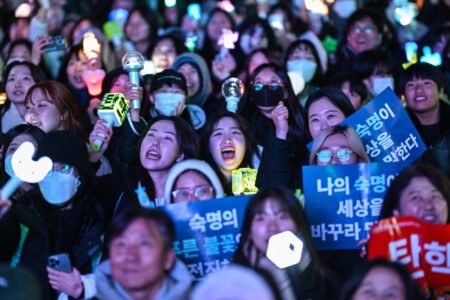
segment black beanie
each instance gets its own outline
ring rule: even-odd
[[[81,136],[66,130],[56,131],[47,133],[39,142],[37,151],[35,157],[37,159],[43,156],[47,156],[54,162],[63,163],[71,166],[77,169],[81,176],[86,176],[90,178],[94,175],[93,170],[90,162],[86,144],[84,142]]]

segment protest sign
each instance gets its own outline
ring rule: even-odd
[[[305,209],[311,228],[312,239],[317,250],[345,249],[356,249],[356,243],[366,237],[371,225],[378,219],[387,187],[401,169],[403,165],[396,163],[363,163],[359,164],[314,166],[303,167],[303,182],[305,202]]]
[[[174,245],[175,255],[185,263],[192,276],[197,280],[231,263],[232,258],[238,245],[240,236],[242,223],[246,207],[250,196],[237,196],[201,201],[187,202],[167,205],[159,208],[166,212],[172,219],[175,225],[176,235]]]
[[[420,136],[409,117],[405,109],[393,91],[389,88],[387,88],[375,98],[356,112],[344,120],[340,125],[348,125],[354,128],[360,137],[365,147],[366,152],[372,162],[403,162],[408,165],[418,158],[426,149],[426,148]],[[312,146],[312,141],[308,146],[310,150]]]
[[[450,225],[435,225],[421,220],[414,217],[404,216],[381,220],[373,226],[370,232],[370,237],[368,251],[368,259],[383,258],[393,261],[397,261],[407,266],[411,272],[413,277],[426,289],[430,288],[434,290],[436,298],[442,294],[450,292]]]

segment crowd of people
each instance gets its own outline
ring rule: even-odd
[[[403,264],[380,259],[369,261],[361,249],[318,251],[314,248],[308,216],[294,192],[304,188],[303,166],[316,166],[371,163],[370,157],[355,127],[339,124],[389,87],[398,95],[427,150],[411,165],[402,170],[388,186],[379,218],[410,216],[441,226],[449,223],[450,191],[450,5],[449,1],[381,1],[359,0],[311,1],[286,0],[158,1],[123,0],[101,1],[42,0],[36,1],[0,1],[0,53],[1,83],[0,128],[1,156],[0,187],[18,175],[12,156],[25,141],[35,146],[34,160],[48,156],[54,164],[45,178],[37,183],[22,182],[11,195],[0,200],[0,259],[6,266],[1,268],[0,279],[0,299],[228,299],[437,299],[433,289],[422,290]],[[249,200],[240,228],[241,232],[231,265],[196,283],[174,249],[175,221],[158,208],[176,203],[233,197],[233,172],[242,168],[257,169],[255,185],[259,191]],[[286,230],[296,233],[305,244],[301,260],[297,265],[281,270],[266,255],[269,237]],[[223,84],[228,79],[237,78],[245,88],[236,107],[231,107],[225,98]],[[103,102],[122,93],[128,111],[108,119],[102,114]],[[138,51],[144,59],[137,83],[122,64],[123,56]],[[61,262],[68,257],[69,271],[49,266],[49,257]]]

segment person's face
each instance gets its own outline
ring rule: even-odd
[[[21,59],[26,61],[30,61],[31,59],[31,53],[29,49],[24,45],[22,44],[20,44],[13,48],[10,54],[9,59]]]
[[[261,70],[255,78],[253,84],[253,86],[260,84],[267,85],[279,85],[284,86],[284,85],[280,77],[270,68],[263,68],[265,69]],[[271,119],[271,113],[274,108],[275,107],[271,107],[257,106],[258,108],[264,116]],[[286,92],[287,94],[286,89],[284,97],[287,97]],[[284,99],[280,99],[281,102]]]
[[[267,57],[261,52],[256,52],[251,58],[249,62],[249,75],[253,74],[253,71],[259,66],[263,64],[269,63],[269,61]]]
[[[143,139],[140,151],[140,160],[143,167],[149,171],[166,171],[176,162],[182,160],[182,155],[180,155],[180,150],[177,139],[177,134],[173,122],[166,120],[162,120],[153,124],[146,134],[145,138]]]
[[[297,231],[296,225],[288,211],[284,211],[281,207],[278,201],[271,198],[268,198],[263,205],[262,211],[255,215],[252,221],[250,238],[258,251],[265,253],[267,249],[268,241],[271,236],[287,230],[295,232]]]
[[[378,299],[401,300],[406,300],[406,293],[405,288],[400,277],[393,270],[383,267],[377,267],[368,272],[368,273],[365,277],[353,296],[351,300],[371,300]]]
[[[7,79],[6,86],[6,93],[9,100],[13,103],[18,104],[24,104],[26,94],[31,86],[35,84],[35,82],[28,67],[24,65],[18,65],[13,67],[10,72]]]
[[[150,36],[150,26],[138,11],[135,11],[130,17],[129,21],[125,29],[126,34],[130,41],[135,42],[140,42],[148,40]]]
[[[214,191],[213,187],[209,181],[205,177],[201,175],[196,171],[187,171],[179,176],[173,189],[174,193],[176,193],[176,197],[174,194],[172,197],[174,203],[187,202],[192,201],[205,200],[209,199],[214,198]]]
[[[313,102],[309,108],[308,115],[308,122],[310,133],[313,138],[317,137],[324,129],[333,126],[337,125],[346,118],[341,110],[334,105],[326,98],[323,98],[314,102]]]
[[[355,109],[356,110],[357,110],[361,107],[362,101],[361,97],[358,93],[354,92],[352,92],[350,86],[350,82],[348,81],[344,81],[341,87],[341,91],[348,97],[352,104]]]
[[[290,55],[288,59],[288,61],[292,61],[300,59],[305,59],[310,61],[314,63],[317,63],[311,48],[308,45],[304,44],[299,44]]]
[[[413,112],[417,113],[421,113],[428,112],[439,109],[439,102],[440,92],[435,82],[430,79],[421,79],[415,78],[412,80],[407,82],[405,86],[405,98],[407,105]]]
[[[416,177],[411,180],[409,185],[404,189],[400,196],[400,200],[398,209],[394,210],[394,215],[399,216],[413,216],[433,224],[447,224],[448,210],[447,201],[439,190],[425,177]]]
[[[347,43],[350,48],[354,53],[358,54],[364,51],[370,50],[378,47],[381,42],[381,33],[378,32],[377,28],[373,22],[369,17],[366,17],[357,21],[351,26],[347,35]]]
[[[88,20],[86,19],[82,21],[73,29],[72,34],[72,41],[76,42],[79,37],[80,37],[82,32],[92,26],[91,22]]]
[[[79,58],[74,53],[70,59],[67,66],[66,71],[68,79],[70,83],[74,88],[79,89],[83,89],[86,87],[85,82],[84,82],[82,77],[83,73],[87,70],[89,61],[88,58],[83,54],[85,53],[80,53],[80,57]]]
[[[27,141],[32,143],[34,146],[36,150],[37,148],[37,143],[36,141],[31,135],[27,134],[21,134],[17,136],[11,141],[11,142],[7,150],[6,149],[5,157],[14,154],[15,151],[19,148],[22,143],[27,142]]]
[[[340,134],[335,134],[331,135],[325,139],[323,143],[318,152],[325,151],[322,153],[331,154],[330,162],[321,162],[316,156],[317,165],[323,165],[346,164],[358,163],[358,158],[356,154],[352,152],[351,146],[347,139],[344,135],[339,133]]]
[[[243,161],[246,149],[245,138],[236,121],[233,118],[225,117],[220,119],[214,128],[209,140],[209,148],[213,159],[222,172],[230,172],[238,168]]]
[[[166,249],[164,245],[164,241],[157,224],[153,221],[141,219],[137,219],[128,226],[121,235],[112,240],[110,246],[110,261],[112,276],[123,287],[125,291],[143,291],[154,288],[161,284],[164,279],[166,271],[170,270],[174,262],[174,254],[172,249]]]
[[[47,133],[53,131],[60,130],[64,130],[63,120],[64,118],[52,100],[47,96],[43,93],[41,89],[35,89],[32,94],[30,100],[26,104],[25,121],[30,124],[34,126],[38,127]]]
[[[185,78],[188,91],[188,95],[189,97],[194,95],[199,91],[201,83],[200,80],[200,75],[197,69],[189,63],[184,63],[186,64],[181,65],[177,71],[181,73]]]
[[[207,32],[208,36],[213,42],[217,42],[222,34],[222,29],[227,29],[231,30],[232,29],[232,25],[227,17],[222,13],[215,13],[211,18],[209,23],[207,25]]]
[[[121,74],[114,80],[112,86],[110,90],[110,93],[120,93],[124,94],[125,92],[126,87],[129,82],[129,76],[125,74]]]
[[[160,41],[159,41],[154,50],[152,55],[152,59],[156,67],[157,68],[162,69],[166,69],[171,67],[173,63],[177,56],[176,50],[174,45],[172,41],[169,39],[164,39]]]

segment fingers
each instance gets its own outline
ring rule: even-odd
[[[287,120],[289,116],[289,112],[287,108],[283,103],[281,100],[276,107],[272,110],[272,117],[279,119],[282,119]]]
[[[98,140],[105,142],[109,141],[111,138],[113,131],[112,127],[109,128],[106,126],[107,122],[103,119],[99,119],[94,127],[94,128],[89,136],[91,141]]]

